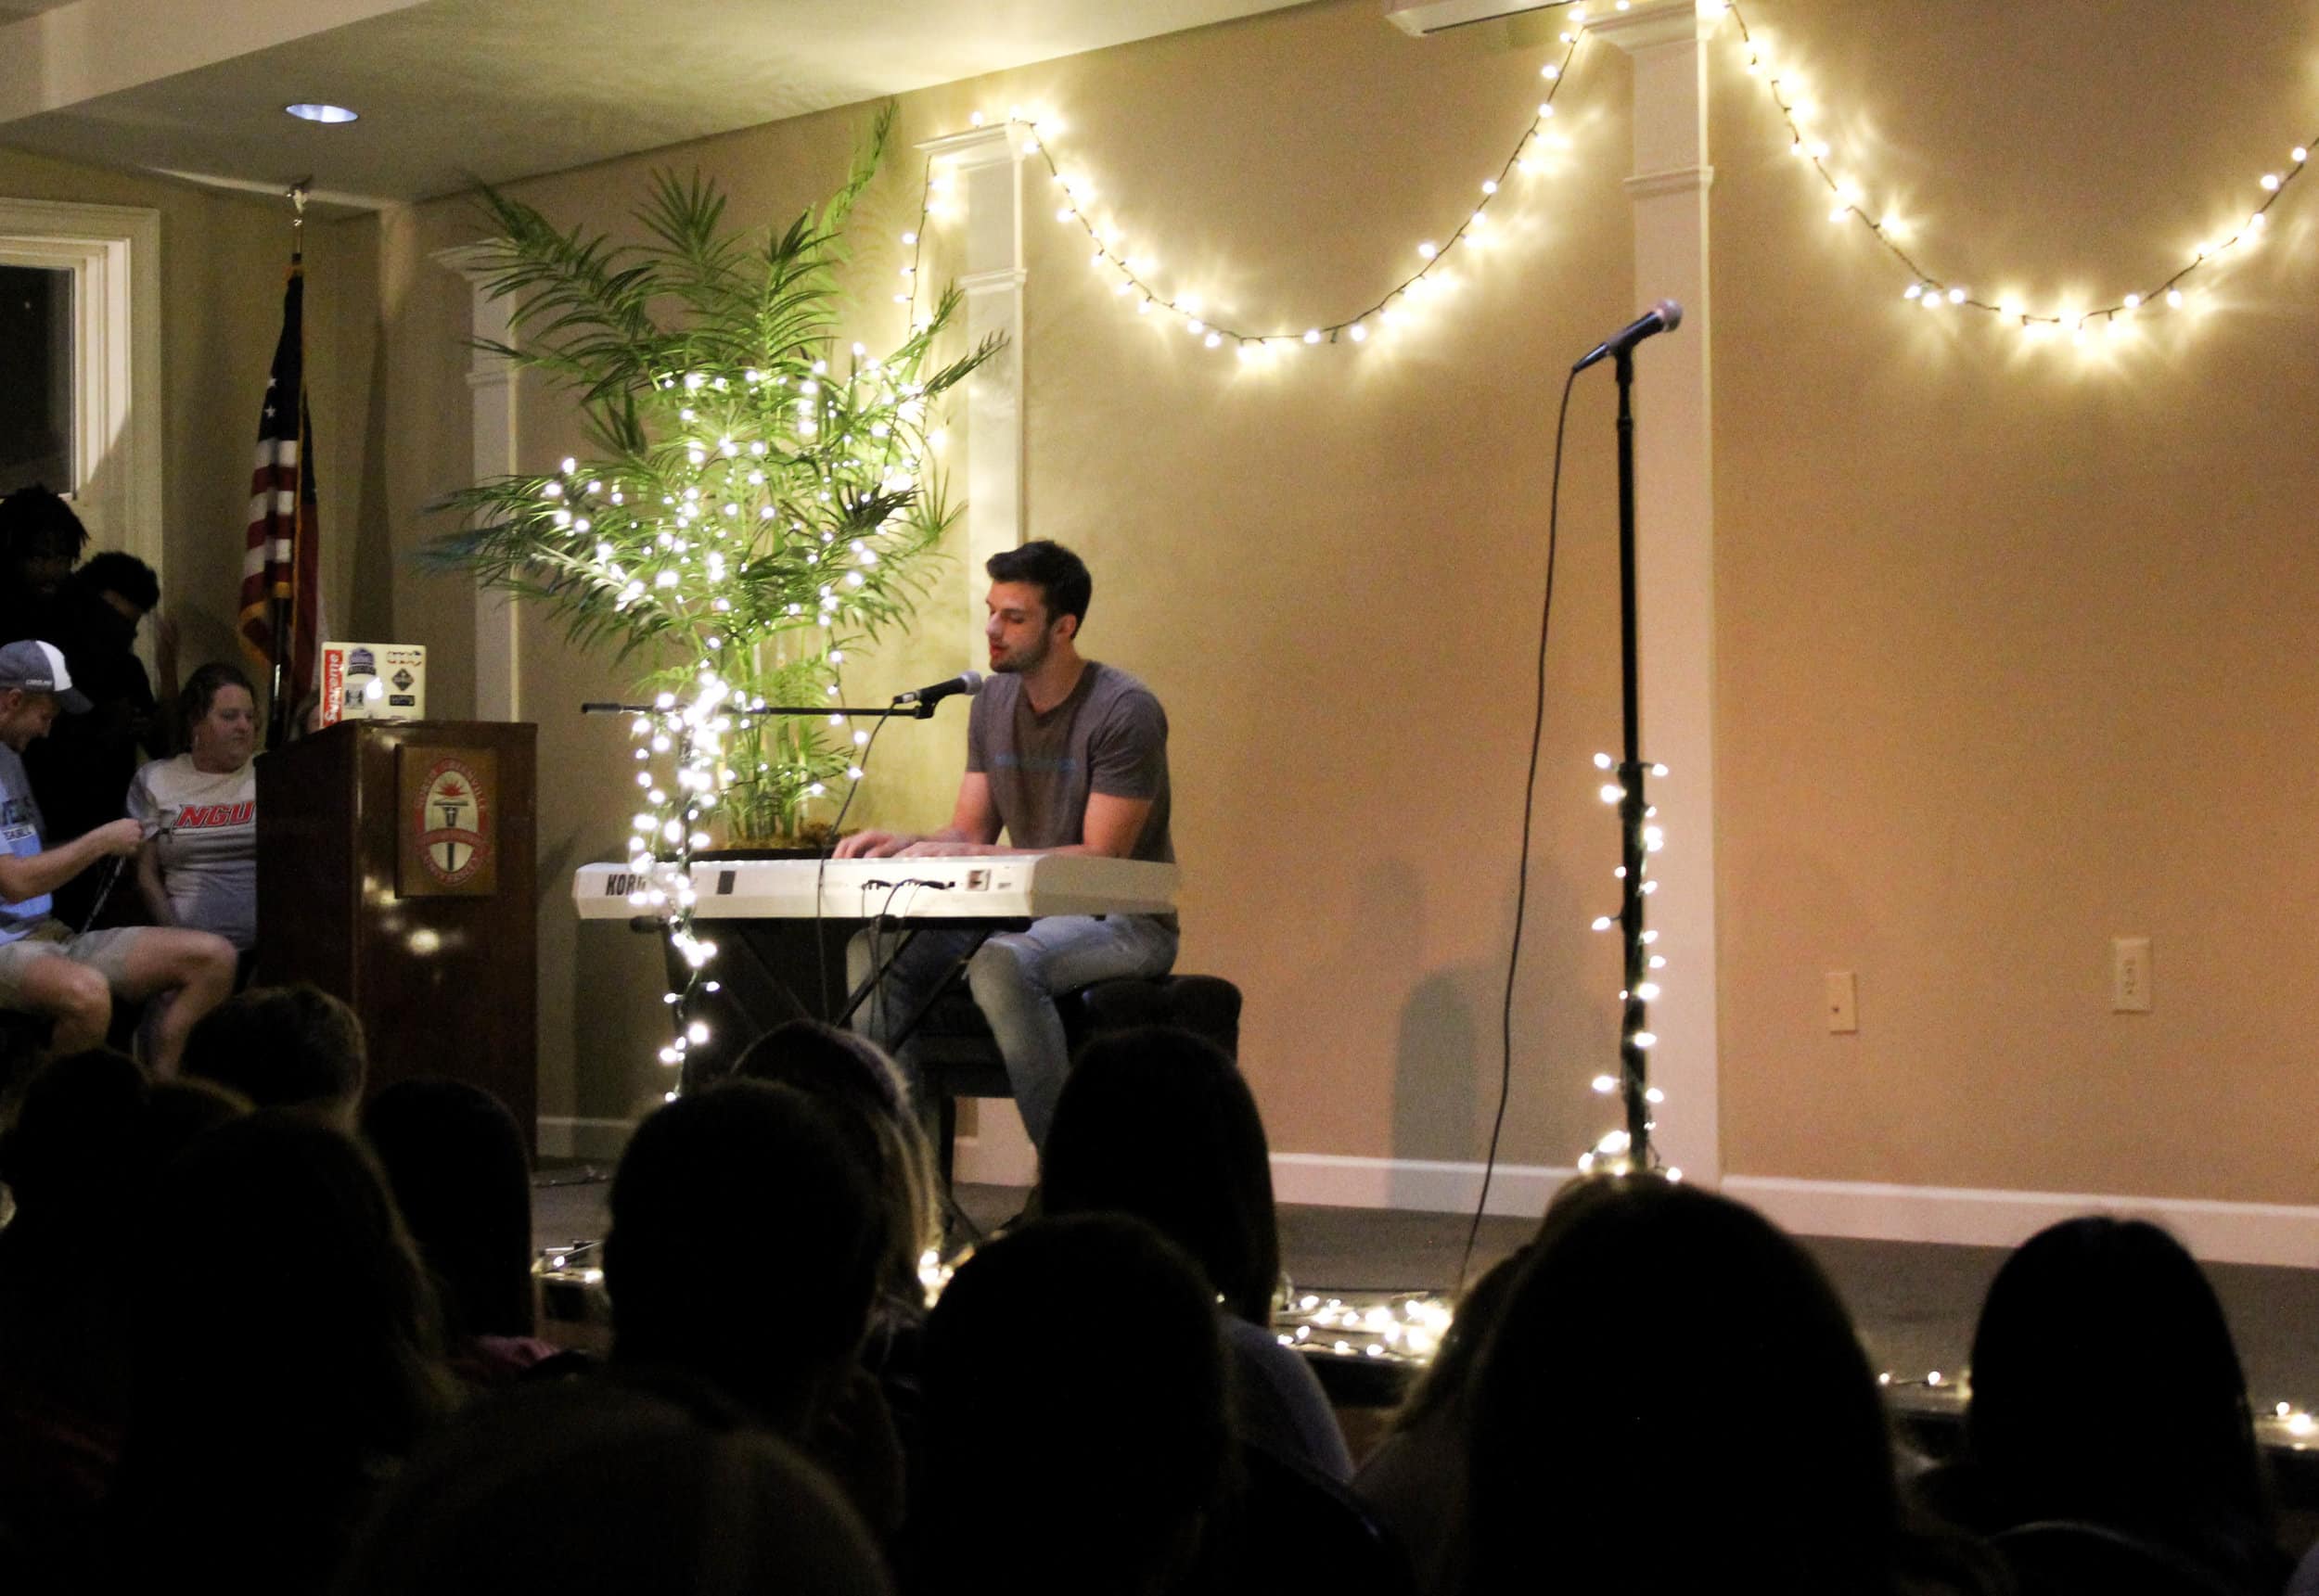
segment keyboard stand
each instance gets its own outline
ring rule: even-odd
[[[897,1034],[883,1044],[889,1053],[897,1054],[942,1001],[960,983],[976,952],[1001,926],[992,924],[970,926],[976,933],[974,940]],[[926,927],[911,926],[887,959],[876,968],[851,995],[843,1011],[830,1023],[844,1028],[860,1007],[883,981],[888,972]]]

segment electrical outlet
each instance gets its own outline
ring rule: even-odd
[[[1858,1031],[1856,979],[1852,971],[1829,971],[1825,976],[1825,1008],[1827,1030],[1832,1034],[1850,1034]]]
[[[2121,937],[2113,938],[2113,983],[2112,1008],[2115,1013],[2150,1013],[2153,1007],[2152,942],[2148,937]]]

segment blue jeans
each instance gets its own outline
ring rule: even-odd
[[[1032,1143],[1043,1147],[1070,1060],[1055,997],[1113,977],[1157,977],[1172,969],[1179,943],[1177,931],[1147,915],[1054,916],[1034,921],[1027,930],[993,935],[974,952],[967,969],[967,984],[997,1042],[1023,1122]],[[882,1045],[916,1015],[974,942],[971,931],[921,931],[889,969],[881,986],[853,1013],[852,1028]],[[890,953],[903,933],[865,928],[849,942],[847,965],[850,990],[870,977],[878,953]],[[922,1093],[922,1082],[906,1042],[897,1055],[916,1092]]]

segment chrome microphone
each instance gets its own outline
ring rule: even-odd
[[[957,676],[928,687],[897,695],[893,700],[896,705],[914,705],[927,710],[943,699],[955,696],[972,696],[978,693],[985,681],[984,673],[969,669]]]
[[[1675,329],[1681,323],[1683,311],[1678,301],[1663,298],[1651,310],[1596,346],[1571,368],[1573,375],[1606,358],[1628,352],[1635,344],[1651,336]]]

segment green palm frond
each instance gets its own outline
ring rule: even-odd
[[[461,523],[427,544],[423,563],[553,608],[572,643],[642,663],[641,688],[686,695],[707,675],[732,685],[738,702],[822,702],[838,682],[839,656],[909,620],[955,516],[929,453],[934,406],[1001,346],[993,338],[945,363],[934,355],[963,302],[954,287],[881,359],[842,353],[844,229],[877,172],[895,126],[890,104],[875,117],[838,192],[785,224],[753,231],[730,226],[726,195],[701,174],[656,173],[634,213],[642,241],[623,245],[580,226],[561,229],[527,203],[488,187],[478,198],[494,236],[483,248],[487,290],[510,302],[511,338],[482,346],[548,378],[573,399],[592,453],[552,473],[501,477],[449,494],[437,508]],[[850,758],[817,718],[750,722],[731,732],[728,806],[745,810],[754,829],[786,829]]]

